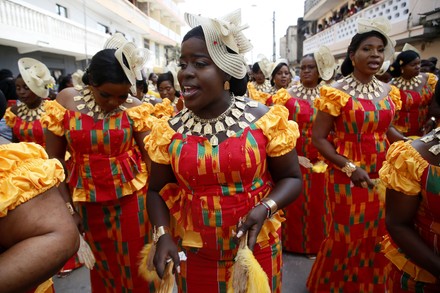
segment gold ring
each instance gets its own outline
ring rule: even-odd
[[[361,184],[362,187],[364,188],[368,188],[368,185],[366,181],[362,181]]]

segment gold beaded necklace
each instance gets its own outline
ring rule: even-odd
[[[422,81],[421,82],[421,77],[423,77],[419,74],[420,75],[415,76],[410,79],[406,79],[401,76],[397,77],[398,78],[393,79],[392,83],[398,88],[404,90],[411,90],[417,88],[418,88]]]
[[[42,100],[39,106],[35,108],[29,108],[25,103],[21,103],[17,108],[17,115],[21,120],[29,122],[37,120],[39,120],[44,112],[44,108],[45,100]]]
[[[374,76],[371,81],[365,84],[358,80],[352,73],[344,78],[337,82],[343,82],[347,83],[342,87],[350,96],[357,96],[358,98],[372,100],[375,98],[373,97],[379,98],[384,91],[384,90],[379,80]]]
[[[319,83],[316,87],[312,88],[309,88],[305,87],[301,84],[297,84],[299,85],[292,87],[291,91],[295,94],[295,97],[304,99],[305,100],[314,101],[315,99],[320,97],[320,87]]]
[[[225,132],[226,136],[229,137],[235,135],[236,131],[232,130],[231,127],[237,124],[241,130],[249,126],[256,118],[250,113],[244,111],[246,106],[253,107],[258,107],[258,102],[251,100],[246,102],[245,98],[242,96],[231,96],[231,102],[228,108],[216,118],[208,119],[201,118],[187,108],[184,108],[180,113],[170,120],[171,125],[175,125],[181,120],[181,125],[177,130],[178,133],[208,137],[210,136],[209,140],[212,146],[217,146],[219,142],[217,135],[220,133]],[[239,119],[244,116],[244,121]]]
[[[269,81],[267,80],[266,80],[262,83],[264,84],[258,84],[258,83],[254,81],[253,83],[256,90],[258,91],[267,93],[270,92],[270,91],[272,87]]]

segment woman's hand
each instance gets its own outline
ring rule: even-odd
[[[267,217],[267,210],[265,206],[260,204],[250,210],[246,217],[246,220],[242,223],[238,223],[238,232],[236,236],[237,240],[248,232],[248,246],[250,250],[253,250],[255,244],[259,233]]]
[[[355,171],[354,170],[350,178],[354,185],[354,186],[364,188],[370,188],[374,187],[375,184],[374,183],[369,177],[368,173],[363,169],[359,167],[357,167]]]
[[[168,262],[171,260],[174,262],[174,268],[175,272],[180,273],[180,259],[178,253],[177,245],[174,242],[170,234],[166,233],[160,237],[156,244],[156,252],[154,256],[153,262],[157,272],[158,276],[162,279],[164,274],[165,268]]]

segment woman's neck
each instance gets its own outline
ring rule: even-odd
[[[370,83],[374,76],[373,74],[364,74],[356,70],[354,70],[352,74],[358,81],[364,84]]]

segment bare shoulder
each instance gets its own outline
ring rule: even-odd
[[[142,105],[142,101],[141,101],[135,97],[129,96],[126,100],[123,105],[124,107],[129,108],[136,107]]]
[[[268,107],[265,105],[255,101],[247,97],[245,97],[244,101],[248,106],[248,110],[244,110],[254,116],[255,116],[256,120],[257,120],[263,116],[269,111],[269,107]]]
[[[70,110],[74,110],[76,109],[76,105],[74,99],[74,97],[80,95],[79,91],[72,87],[68,87],[63,90],[59,93],[58,94],[56,98],[56,101],[65,108]]]

